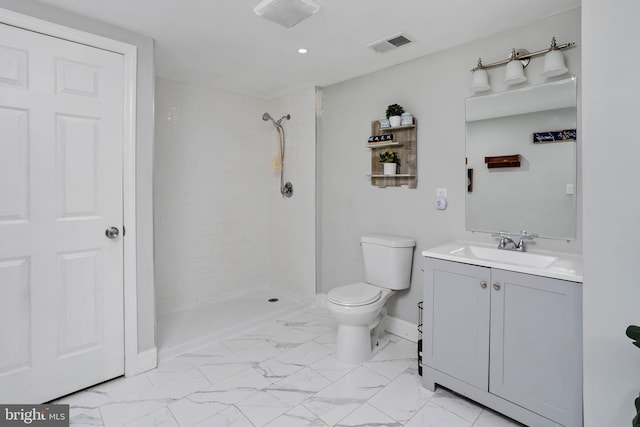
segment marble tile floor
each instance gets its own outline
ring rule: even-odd
[[[308,306],[309,302],[300,302],[268,289],[251,292],[217,301],[187,310],[181,310],[168,313],[158,316],[156,327],[156,342],[160,360],[175,356],[193,348],[236,333],[250,329],[267,321],[275,319]],[[278,301],[273,303],[268,300],[275,297]]]
[[[227,426],[350,426],[515,427],[519,424],[442,388],[433,393],[421,387],[417,371],[416,344],[390,334],[384,335],[371,360],[357,365],[342,364],[333,358],[336,324],[323,307],[309,307],[245,332],[234,335],[160,362],[158,368],[135,377],[116,379],[65,397],[54,402],[70,404],[71,426],[205,427]]]

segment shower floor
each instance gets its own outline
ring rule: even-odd
[[[310,301],[301,302],[268,290],[262,290],[226,299],[190,309],[173,312],[158,316],[157,321],[156,337],[159,359],[164,359],[258,325],[267,320],[271,320],[289,312],[298,310],[309,305]],[[278,302],[268,302],[272,298],[277,298]]]

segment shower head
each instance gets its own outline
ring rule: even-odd
[[[280,126],[282,121],[283,120],[285,119],[290,120],[290,115],[288,114],[284,116],[279,119],[276,123]]]
[[[290,120],[290,115],[286,115],[282,117],[277,121],[272,118],[269,113],[265,112],[262,116],[263,121],[271,121],[276,128],[281,127],[281,121],[285,119]]]

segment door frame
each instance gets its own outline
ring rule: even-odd
[[[123,69],[124,79],[123,97],[124,101],[123,134],[123,225],[126,229],[126,236],[123,240],[123,251],[124,345],[124,372],[127,377],[143,372],[156,366],[156,355],[142,354],[138,352],[137,268],[136,197],[136,135],[137,123],[136,119],[137,59],[137,46],[61,25],[6,9],[0,8],[0,23],[109,51],[123,55],[124,65]]]

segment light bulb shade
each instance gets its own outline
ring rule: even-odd
[[[486,70],[481,68],[474,71],[472,75],[471,89],[473,93],[486,91],[491,88],[489,81],[488,74]]]
[[[542,74],[543,76],[548,77],[558,76],[567,73],[568,69],[565,64],[564,57],[561,51],[556,49],[551,49],[545,56],[544,64]]]
[[[524,72],[524,68],[522,63],[519,60],[515,59],[508,62],[506,67],[505,78],[504,82],[508,85],[513,85],[524,82],[527,78]]]

